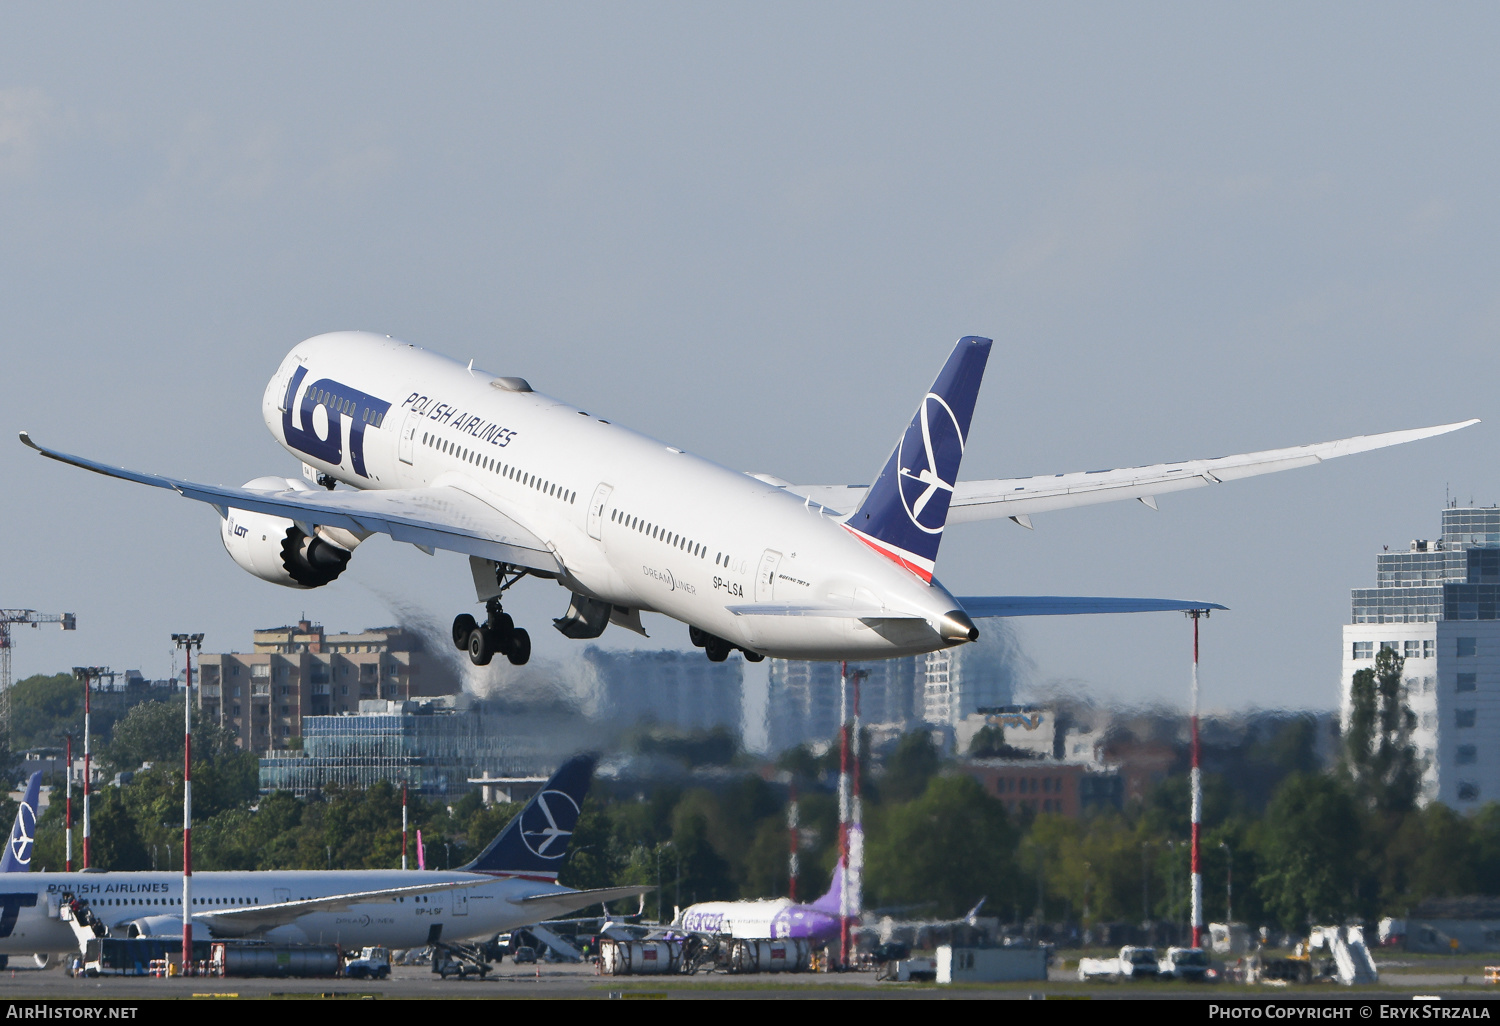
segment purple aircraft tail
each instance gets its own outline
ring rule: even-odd
[[[825,913],[836,916],[840,914],[841,894],[845,872],[844,861],[841,857],[836,865],[828,891],[810,904],[812,908]]]

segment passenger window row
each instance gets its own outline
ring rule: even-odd
[[[644,521],[640,518],[615,509],[611,513],[612,522],[623,525],[626,529],[631,529],[701,559],[706,559],[706,546],[669,531],[658,525]]]
[[[362,421],[378,428],[384,419],[384,415],[371,410],[370,408],[357,405],[353,400],[341,399],[325,389],[314,388],[309,390],[308,397],[317,405],[322,405],[336,412],[353,417],[358,413]]]
[[[423,444],[445,454],[455,457],[480,468],[541,492],[571,505],[576,503],[577,492],[568,489],[492,457],[459,445],[455,442],[424,432]]]

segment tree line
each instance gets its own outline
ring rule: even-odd
[[[1246,770],[1205,773],[1203,857],[1206,911],[1211,922],[1225,918],[1231,872],[1234,919],[1300,933],[1313,924],[1404,914],[1426,897],[1500,893],[1500,805],[1464,817],[1440,804],[1418,805],[1421,769],[1410,741],[1412,723],[1400,688],[1401,660],[1390,652],[1355,682],[1353,716],[1336,766],[1317,767],[1310,732],[1291,721],[1261,742]],[[1028,811],[1015,815],[964,771],[964,761],[942,757],[927,732],[913,732],[862,767],[865,788],[866,906],[903,908],[913,915],[958,916],[985,897],[987,913],[1012,923],[1186,922],[1188,911],[1188,786],[1186,773],[1173,774],[1124,807],[1097,809],[1078,818]],[[560,879],[577,888],[636,882],[661,886],[645,907],[649,916],[702,900],[765,897],[788,893],[788,782],[800,795],[798,898],[808,901],[826,889],[837,853],[836,753],[789,750],[772,767],[750,760],[724,735],[673,736],[647,731],[631,742],[637,751],[679,760],[685,771],[677,781],[599,780],[584,805]],[[258,759],[213,725],[194,726],[194,865],[201,870],[388,868],[401,864],[400,785],[329,789],[313,798],[258,793]],[[181,706],[148,700],[129,708],[96,743],[108,768],[138,770],[128,784],[102,787],[93,799],[93,863],[114,871],[181,868]],[[443,801],[410,796],[411,866],[416,867],[415,831],[421,828],[431,868],[461,865],[490,842],[519,806],[482,806],[477,791]],[[59,870],[64,863],[61,788],[38,824],[34,867]],[[75,801],[74,868],[82,863]]]

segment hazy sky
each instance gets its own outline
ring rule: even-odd
[[[649,4],[6,5],[0,41],[0,341],[8,430],[114,463],[216,483],[298,471],[261,425],[257,400],[286,349],[327,329],[368,328],[468,360],[730,465],[804,482],[866,482],[876,472],[956,338],[972,332],[996,339],[963,470],[966,478],[1096,469],[1286,445],[1480,416],[1487,422],[1459,434],[1287,474],[1162,498],[1159,513],[1133,502],[1037,516],[1033,533],[1003,521],[952,529],[938,571],[955,593],[1156,595],[1217,600],[1233,607],[1205,627],[1204,697],[1208,706],[1333,706],[1350,588],[1374,584],[1373,553],[1436,533],[1445,493],[1494,503],[1500,319],[1500,10],[1488,5]],[[210,651],[249,647],[249,630],[309,616],[337,630],[391,622],[410,610],[443,624],[474,600],[465,559],[372,539],[334,587],[299,593],[256,581],[228,560],[207,506],[57,465],[1,438],[0,606],[78,612],[78,633],[20,632],[16,676],[90,662],[167,674],[171,631],[204,630]],[[1186,694],[1190,628],[1179,615],[1033,620],[1020,625],[1034,677],[1132,701]],[[543,659],[568,659],[579,648],[549,628],[567,596],[551,583],[532,583],[511,604]],[[652,643],[686,648],[686,628],[652,616]]]

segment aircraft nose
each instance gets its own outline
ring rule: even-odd
[[[978,640],[979,632],[977,627],[966,613],[961,610],[956,609],[945,613],[939,622],[938,627],[940,635],[944,640],[952,642],[973,642]]]

